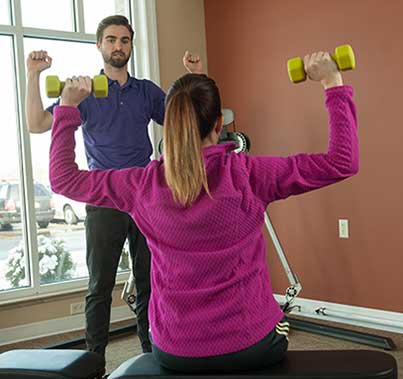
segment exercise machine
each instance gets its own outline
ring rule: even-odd
[[[367,350],[342,350],[314,351],[288,351],[283,360],[271,367],[257,371],[235,373],[189,374],[171,371],[163,368],[154,360],[152,353],[145,353],[132,358],[123,363],[109,375],[108,379],[177,378],[186,378],[225,379],[229,378],[238,379],[298,379],[302,378],[329,379],[398,379],[397,363],[393,356],[383,352]],[[99,379],[103,377],[105,371],[103,358],[96,353],[82,350],[32,349],[28,350],[13,350],[0,354],[0,379]]]

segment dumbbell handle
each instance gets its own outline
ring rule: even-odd
[[[60,91],[62,92],[65,86],[65,81],[60,81]],[[93,85],[93,80],[91,79],[92,87]]]
[[[65,86],[65,81],[60,81],[60,94],[61,94]]]

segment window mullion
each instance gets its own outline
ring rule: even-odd
[[[12,0],[12,15],[15,28],[15,32],[13,40],[16,78],[17,108],[17,127],[19,148],[20,172],[20,181],[22,197],[22,209],[26,211],[22,213],[23,236],[25,247],[25,267],[29,269],[31,286],[36,293],[39,289],[39,268],[37,239],[36,218],[34,202],[34,191],[31,152],[30,140],[25,118],[25,89],[26,85],[24,48],[21,5],[19,0]],[[26,268],[26,275],[29,273]]]
[[[155,0],[131,0],[131,16],[135,31],[134,50],[136,59],[134,63],[136,67],[135,72],[136,76],[148,78],[159,85],[160,80],[157,31],[156,14],[156,7]],[[152,159],[158,159],[158,151],[157,147],[159,142],[162,137],[162,129],[152,122],[149,129],[149,133],[153,146],[153,152]]]
[[[0,25],[0,34],[13,35],[16,33],[16,28],[14,26],[4,25]]]
[[[74,0],[74,8],[73,6],[74,11],[74,15],[75,31],[79,33],[84,34],[85,32],[84,11],[84,9],[83,0]]]

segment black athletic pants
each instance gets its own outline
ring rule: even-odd
[[[267,336],[255,344],[243,350],[227,354],[215,356],[198,358],[176,356],[167,353],[161,350],[152,343],[152,353],[154,357],[160,365],[171,370],[189,373],[230,373],[257,370],[273,365],[283,358],[288,348],[288,340],[289,324],[285,316]]]
[[[152,351],[148,333],[149,326],[148,319],[148,306],[150,294],[150,253],[145,239],[130,216],[123,212],[113,209],[97,207],[86,205],[87,215],[85,223],[86,228],[87,260],[87,265],[89,273],[89,283],[85,309],[86,323],[86,341],[88,350],[96,352],[104,356],[108,340],[112,296],[112,291],[114,287],[119,261],[126,238],[129,240],[129,249],[133,264],[133,274],[135,278],[137,297],[136,305],[137,325],[137,332],[144,352]]]

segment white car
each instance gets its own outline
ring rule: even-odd
[[[59,220],[63,220],[70,225],[74,225],[81,221],[85,220],[86,214],[85,203],[75,201],[67,198],[62,195],[58,194],[53,194],[53,200],[55,208],[55,214],[54,219]]]

